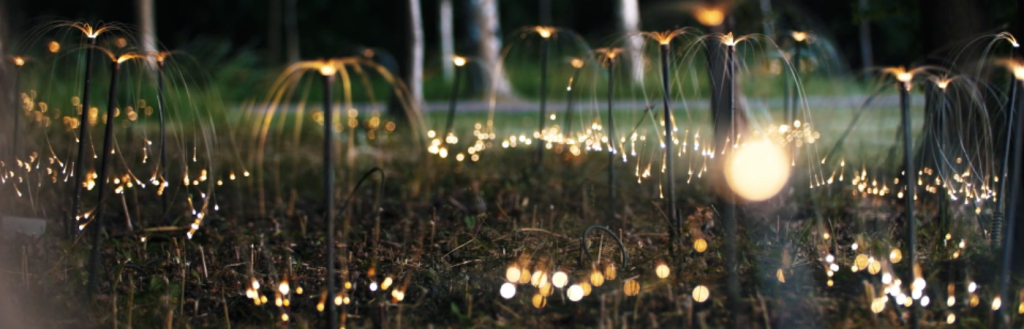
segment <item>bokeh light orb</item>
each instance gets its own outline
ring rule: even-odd
[[[726,162],[725,175],[726,180],[731,190],[744,199],[750,201],[761,201],[769,199],[778,193],[784,186],[788,180],[790,174],[791,166],[787,152],[769,140],[761,140],[748,143],[737,148]]]
[[[692,293],[692,297],[697,303],[702,303],[706,301],[710,295],[710,291],[706,286],[702,285],[698,285],[693,289]]]
[[[568,288],[567,292],[567,296],[571,301],[576,302],[582,299],[584,295],[584,290],[579,284],[574,284]]]
[[[510,299],[514,297],[516,292],[516,287],[513,283],[505,282],[500,288],[500,295],[505,299]]]

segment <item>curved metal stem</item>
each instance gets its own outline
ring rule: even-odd
[[[616,240],[620,247],[621,253],[621,263],[622,269],[626,269],[628,262],[628,255],[625,247],[619,236],[618,236],[606,226],[592,225],[586,229],[581,237],[580,242],[580,246],[582,253],[587,256],[587,259],[592,261],[593,259],[587,251],[586,246],[586,240],[589,234],[592,229],[598,229],[608,233],[612,237]]]

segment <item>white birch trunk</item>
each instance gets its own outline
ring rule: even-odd
[[[482,62],[486,69],[491,73],[489,88],[495,96],[509,97],[512,95],[511,88],[503,69],[501,65],[501,58],[502,46],[498,6],[498,0],[472,0],[473,6],[476,12],[477,27],[480,32],[479,54]]]
[[[406,82],[408,85],[414,103],[414,107],[418,109],[422,106],[423,96],[422,88],[423,78],[424,48],[424,35],[421,15],[420,0],[409,0],[409,9],[408,7],[410,32],[409,45],[410,54],[409,59],[409,75]]]
[[[454,56],[454,20],[453,15],[452,0],[440,0],[440,8],[439,19],[441,47],[442,53],[441,59],[443,71],[443,76],[446,81],[451,81],[454,75],[454,65],[452,61]]]
[[[626,34],[626,50],[628,55],[629,63],[624,63],[629,65],[632,78],[635,82],[640,83],[643,79],[645,67],[642,50],[644,40],[640,33],[640,14],[639,5],[637,0],[619,0],[618,20],[620,32]]]

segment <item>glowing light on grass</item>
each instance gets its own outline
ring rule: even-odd
[[[635,296],[639,294],[640,290],[640,284],[635,280],[631,279],[625,281],[623,285],[623,289],[626,296]]]
[[[562,271],[557,271],[552,275],[551,279],[551,283],[557,288],[563,288],[568,282],[568,277],[566,273]]]
[[[385,290],[389,289],[393,282],[393,281],[392,277],[389,276],[385,278],[381,284],[381,289]]]
[[[287,295],[290,291],[290,287],[286,279],[280,283],[280,284],[278,288],[279,292],[283,295]]]
[[[567,292],[567,296],[571,301],[576,302],[580,300],[585,296],[583,288],[578,284],[573,284],[568,288]]]
[[[400,302],[404,299],[405,295],[404,292],[398,289],[395,289],[394,291],[393,289],[391,294],[394,300]]]
[[[508,282],[502,284],[499,291],[500,295],[505,299],[510,299],[514,297],[516,293],[516,288],[515,284]]]
[[[14,57],[14,64],[19,67],[23,66],[25,63],[25,59],[21,57]]]
[[[698,252],[698,253],[702,253],[707,249],[708,245],[707,241],[703,238],[697,238],[699,239],[695,240],[693,244],[694,250]]]
[[[594,287],[599,287],[604,284],[605,279],[604,275],[599,271],[597,270],[593,270],[589,276],[590,282]]]
[[[890,253],[889,257],[890,261],[894,264],[899,263],[902,259],[902,252],[898,249],[894,248]]]
[[[923,307],[927,307],[930,303],[930,297],[928,296],[923,296],[920,300],[922,308]]]
[[[776,273],[777,280],[781,283],[786,283],[785,276],[783,269],[779,268]]]
[[[699,303],[703,303],[708,299],[710,295],[710,291],[706,286],[702,285],[697,285],[692,291],[692,296],[693,300]]]
[[[993,300],[991,305],[991,309],[994,311],[996,311],[1000,309],[1002,302],[1001,303],[1001,298],[998,296],[996,296]]]
[[[466,58],[464,57],[458,56],[454,56],[453,59],[453,64],[458,67],[460,67],[464,66],[467,62]]]
[[[745,144],[730,155],[730,159],[726,163],[726,180],[730,188],[739,196],[749,201],[761,201],[766,200],[777,194],[787,182],[790,174],[791,166],[786,152],[768,139]]]
[[[670,270],[668,266],[664,263],[659,263],[655,269],[656,276],[662,279],[667,278],[670,274]]]
[[[946,318],[946,322],[947,324],[951,324],[955,323],[956,319],[956,318],[955,314],[951,313],[949,314],[948,314]]]
[[[977,289],[978,285],[973,281],[969,283],[967,289],[969,293],[974,293]]]
[[[539,294],[535,294],[532,298],[531,303],[532,301],[532,305],[536,308],[542,308],[546,306],[546,298],[543,296]]]
[[[605,266],[603,274],[605,279],[610,280],[615,280],[615,279],[617,275],[617,271],[614,265],[610,263]]]

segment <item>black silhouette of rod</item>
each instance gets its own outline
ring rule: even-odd
[[[613,105],[614,95],[614,80],[613,76],[614,68],[614,57],[607,57],[607,63],[608,85],[608,138],[609,142],[608,159],[608,175],[609,193],[608,191],[609,205],[608,220],[610,224],[615,219],[615,215],[617,202],[614,164],[617,153],[615,148],[617,139],[615,129]]]
[[[21,68],[24,63],[22,58],[16,59],[21,62],[16,62],[14,90],[14,106],[12,107],[14,119],[13,121],[14,125],[12,132],[12,149],[10,157],[11,163],[16,163],[18,157],[20,125],[20,119],[22,110],[20,92],[20,84]]]
[[[1003,304],[999,311],[998,323],[1004,328],[1011,328],[1009,309],[1012,309],[1014,299],[1011,295],[1010,290],[1011,269],[1013,256],[1015,228],[1016,222],[1020,209],[1020,205],[1024,200],[1020,183],[1022,176],[1022,165],[1024,149],[1024,130],[1019,128],[1024,126],[1024,115],[1018,115],[1015,124],[1019,127],[1015,132],[1015,139],[1013,155],[1013,168],[1010,176],[1005,178],[1005,182],[1012,182],[1011,191],[1012,202],[1010,202],[1007,212],[1004,234],[999,283],[999,294]],[[1017,87],[1021,80],[1014,80],[1012,86]],[[1010,104],[1016,104],[1011,98]],[[1019,110],[1013,107],[1014,111]]]
[[[163,184],[167,181],[168,173],[167,148],[166,137],[165,116],[164,87],[163,76],[164,62],[162,58],[158,58],[157,83],[158,87],[157,91],[159,118],[160,148],[160,162],[159,166],[161,173],[161,179],[158,183]],[[168,214],[168,203],[167,192],[166,188],[161,195],[162,206],[163,212],[162,219]]]
[[[575,68],[572,76],[569,81],[567,89],[567,108],[566,113],[563,124],[563,129],[565,132],[566,139],[572,136],[572,129],[571,127],[574,108],[574,101],[573,92],[575,88],[574,85],[577,79],[580,68]]]
[[[665,43],[660,45],[660,54],[662,74],[663,102],[664,113],[663,122],[665,133],[664,145],[665,151],[665,160],[667,179],[667,197],[668,215],[670,219],[670,229],[669,240],[670,250],[674,249],[674,246],[677,239],[678,233],[682,225],[676,213],[674,183],[674,173],[672,145],[673,141],[673,132],[672,117],[670,105],[670,86],[669,63],[669,44]]]
[[[908,256],[910,265],[908,270],[910,279],[914,277],[913,268],[916,263],[915,253],[916,245],[916,226],[914,214],[914,200],[916,193],[916,168],[913,161],[913,142],[911,130],[909,95],[909,89],[911,86],[911,81],[902,81],[898,84],[899,90],[902,129],[905,167],[904,172],[904,184],[906,188],[904,199],[906,203],[907,244]],[[911,308],[910,324],[912,328],[919,328],[918,305],[916,302]]]
[[[542,36],[541,45],[541,64],[540,89],[539,124],[538,133],[542,139],[546,116],[547,80],[549,44],[549,38]],[[536,164],[539,171],[543,166],[543,152],[546,144],[543,140],[538,140],[536,150]]]
[[[111,80],[109,92],[103,148],[98,178],[98,195],[96,211],[91,224],[89,224],[92,244],[91,259],[88,275],[88,292],[90,296],[96,293],[98,281],[98,272],[101,260],[101,249],[105,198],[107,194],[108,176],[113,146],[116,106],[116,91],[120,64],[115,58],[111,67]]]
[[[727,271],[727,295],[729,308],[734,312],[740,311],[740,294],[737,255],[737,222],[736,197],[734,192],[728,191],[728,203],[725,207],[724,216],[726,236],[725,254]],[[729,89],[727,101],[730,121],[729,140],[732,144],[737,144],[736,138],[738,134],[735,103],[737,82],[735,62],[735,55],[736,49],[734,44],[728,44],[726,54],[727,76]],[[732,322],[734,328],[737,322]],[[724,147],[729,148],[728,144]]]
[[[332,145],[333,135],[332,90],[334,71],[322,75],[324,97],[323,102],[324,133],[323,152],[323,165],[325,185],[324,190],[326,209],[325,220],[328,226],[327,243],[327,290],[329,314],[329,328],[338,328],[338,313],[337,306],[330,300],[336,288],[336,276],[335,272],[336,252],[334,214],[334,195],[333,150]]]
[[[88,118],[92,70],[93,54],[97,38],[89,37],[89,44],[86,48],[86,56],[84,82],[84,89],[81,100],[81,106],[79,124],[78,150],[77,159],[74,165],[73,193],[72,206],[67,222],[67,233],[69,237],[73,234],[79,214],[81,203],[82,183],[84,174],[84,166],[86,149],[85,145],[88,132]]]
[[[452,133],[454,122],[461,79],[463,67],[465,65],[459,65],[456,63],[454,82],[451,95],[448,114],[447,114],[445,130],[441,138],[447,144],[447,137]]]

